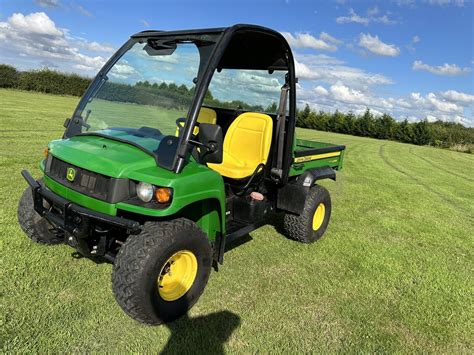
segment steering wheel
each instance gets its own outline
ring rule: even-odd
[[[176,124],[179,130],[181,131],[184,127],[186,122],[186,118],[182,117],[176,120]],[[194,129],[193,127],[193,132],[196,127],[199,127],[199,122],[196,122],[195,127]],[[193,134],[193,136],[197,136],[195,135]]]
[[[184,126],[186,122],[186,118],[182,117],[176,120],[176,123],[178,127],[179,128],[185,127]],[[196,127],[199,127],[199,122],[196,122]]]
[[[186,118],[179,118],[176,120],[176,124],[180,133],[184,128],[186,122]],[[197,146],[193,146],[191,149],[191,153],[194,158],[198,163],[199,161],[199,155],[198,148]],[[196,122],[195,126],[193,129],[191,138],[192,140],[196,140],[197,138],[197,134],[194,134],[195,131],[198,126],[199,128],[199,122]]]

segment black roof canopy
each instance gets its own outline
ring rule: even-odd
[[[174,38],[178,37],[191,39],[198,35],[217,35],[222,34],[221,40],[218,43],[217,51],[222,54],[220,61],[217,65],[217,69],[242,69],[265,70],[288,70],[291,57],[291,51],[287,42],[283,36],[278,32],[268,28],[254,25],[239,24],[231,27],[170,31],[165,31],[149,30],[140,32],[132,36],[132,38],[152,38],[159,37]]]

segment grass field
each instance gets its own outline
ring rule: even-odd
[[[265,352],[417,352],[472,353],[474,349],[473,265],[474,257],[474,156],[450,151],[363,138],[305,130],[297,131],[300,137],[347,145],[344,170],[338,174],[338,182],[323,182],[332,194],[333,216],[324,238],[312,245],[303,245],[287,239],[271,224],[252,233],[250,241],[226,253],[224,266],[217,272],[213,272],[205,292],[188,317],[166,326],[156,327],[143,326],[127,317],[115,302],[111,290],[111,265],[72,257],[73,250],[66,246],[47,247],[30,242],[17,225],[17,202],[26,185],[20,175],[20,170],[26,168],[39,177],[38,164],[47,141],[61,136],[63,122],[77,103],[77,98],[0,90],[0,341],[2,352],[131,352],[188,351],[210,353],[222,351],[244,353]]]

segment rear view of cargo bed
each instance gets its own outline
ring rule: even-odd
[[[321,167],[330,167],[336,170],[341,170],[345,148],[345,145],[335,145],[328,143],[312,141],[308,140],[296,139],[295,142],[293,156],[293,163],[290,169],[290,176],[294,176],[302,174],[305,170]]]

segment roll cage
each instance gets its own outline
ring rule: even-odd
[[[187,115],[187,119],[182,134],[176,139],[170,140],[170,146],[166,149],[174,149],[176,153],[169,169],[180,174],[190,154],[193,129],[196,124],[199,112],[215,70],[230,69],[267,70],[271,73],[276,70],[287,71],[286,84],[288,91],[289,114],[285,116],[284,129],[281,133],[285,136],[280,138],[280,142],[284,143],[283,149],[278,149],[278,156],[274,154],[277,140],[273,139],[269,163],[273,166],[278,160],[282,162],[281,176],[277,179],[278,183],[283,184],[287,183],[290,166],[292,162],[292,154],[295,126],[296,102],[295,85],[296,81],[293,55],[285,38],[278,32],[268,28],[260,26],[243,24],[238,24],[231,27],[172,31],[147,30],[134,34],[106,63],[91,83],[78,105],[68,125],[63,138],[68,138],[74,135],[74,123],[79,124],[78,118],[89,99],[103,83],[105,75],[111,68],[133,44],[139,41],[159,39],[186,41],[201,40],[207,37],[216,43],[210,50],[200,50],[201,58],[195,90]],[[134,144],[127,141],[123,143]],[[146,153],[153,155],[150,151]],[[275,132],[274,137],[279,133]]]

